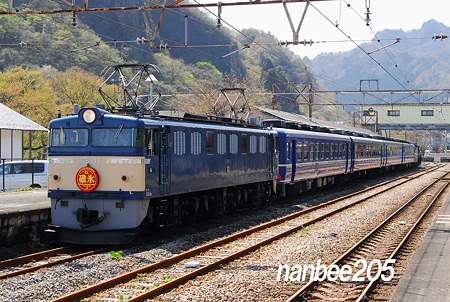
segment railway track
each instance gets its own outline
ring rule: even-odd
[[[7,260],[0,262],[0,280],[36,271],[36,270],[53,266],[69,262],[95,254],[103,253],[111,250],[111,247],[79,252],[74,247],[66,246],[44,251]]]
[[[323,273],[304,285],[285,301],[287,302],[300,301],[366,301],[374,288],[381,281],[391,281],[395,274],[395,259],[419,225],[450,183],[449,179],[442,181],[448,174],[436,180],[418,193],[390,216],[381,223],[357,243],[349,249],[332,263],[326,267],[330,268],[335,266],[337,271],[342,270],[344,266],[357,269],[357,274],[350,273],[346,276],[344,281],[330,276]],[[384,270],[385,262],[394,266],[387,265]],[[369,263],[366,270],[364,264]]]
[[[132,245],[126,245],[128,246],[117,247],[119,246],[109,247],[91,250],[82,249],[82,251],[72,246],[60,247],[40,252],[0,261],[0,280],[33,272],[39,269],[48,268],[57,265],[70,262],[85,257],[110,251],[114,249],[117,249],[134,246]],[[390,181],[381,183],[377,185],[355,193],[335,199],[327,203],[310,208],[301,212],[295,213],[275,221],[264,224],[257,228],[263,229],[282,222],[284,220],[288,220],[305,214],[309,212],[338,202],[346,198],[384,186],[397,181],[405,182],[407,178],[431,172],[440,167],[439,166],[427,168],[426,170],[415,172],[405,176],[401,176]],[[246,236],[245,231],[241,234],[237,234],[237,236]],[[256,227],[248,232],[257,231]],[[139,241],[144,243],[146,239]]]
[[[440,167],[436,167],[427,171],[417,172],[407,176],[403,176],[398,178],[347,196],[341,197],[321,205],[298,212],[284,217],[212,242],[166,259],[140,268],[133,271],[69,294],[52,301],[71,301],[83,299],[94,300],[108,299],[121,297],[129,301],[140,301],[154,297],[170,290],[200,275],[204,274],[256,250],[262,246],[267,245],[274,241],[304,229],[314,223],[368,200],[372,197],[393,189],[407,182],[433,171]],[[341,206],[340,200],[347,202]],[[326,212],[318,214],[317,210]],[[310,219],[313,215],[316,218]]]

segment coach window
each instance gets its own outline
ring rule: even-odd
[[[213,155],[214,153],[214,133],[212,132],[206,132],[206,154],[209,155]]]
[[[309,159],[309,144],[308,142],[304,142],[303,145],[303,159],[304,161],[308,161]]]
[[[325,148],[325,144],[323,143],[320,144],[319,160],[325,159],[324,158]]]
[[[308,156],[307,154],[308,161],[312,161],[314,157],[314,144],[310,142],[308,142]]]
[[[243,154],[247,154],[248,152],[248,143],[247,134],[242,134],[241,137],[241,153]]]
[[[298,142],[296,145],[297,161],[297,162],[301,162],[302,160],[302,143]]]
[[[315,148],[314,152],[315,150],[314,155],[315,153],[314,158],[314,160],[318,160],[320,157],[319,153],[320,151],[320,146],[319,148],[320,144],[319,143],[315,143]]]
[[[307,156],[308,148],[307,150],[308,144],[305,142],[303,142],[302,145],[302,161],[306,161],[307,160]]]

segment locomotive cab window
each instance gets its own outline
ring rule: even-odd
[[[148,139],[147,146],[147,155],[153,156],[151,155],[156,155],[157,149],[157,139],[158,129],[151,129],[148,131],[147,138]]]
[[[86,147],[88,144],[88,134],[90,132],[86,129],[71,129],[60,127],[62,128],[55,128],[51,130],[51,135],[50,146],[55,147]]]
[[[124,128],[122,125],[116,128],[100,128],[92,130],[92,145],[96,147],[132,147],[136,145],[135,138],[136,140],[137,135],[134,135],[136,129],[130,128]],[[142,146],[143,141],[142,136],[139,139],[140,146]]]
[[[141,128],[136,128],[138,129],[134,129],[134,135],[133,133],[134,139],[134,146],[137,147],[144,147],[145,145],[145,129]]]

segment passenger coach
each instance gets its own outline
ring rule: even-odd
[[[391,170],[402,167],[408,168],[420,163],[419,151],[417,146],[407,142],[378,137],[373,137],[369,135],[338,130],[333,133],[328,129],[310,131],[298,130],[307,126],[275,121],[275,125],[283,125],[286,128],[274,127],[278,134],[280,147],[278,189],[278,195],[283,196],[297,194],[315,188],[343,181],[351,177],[356,177],[370,173],[378,173],[384,170]],[[267,126],[271,121],[265,121]]]

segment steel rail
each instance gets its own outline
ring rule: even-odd
[[[243,256],[275,241],[313,224],[356,205],[373,197],[398,186],[399,184],[376,193],[368,197],[363,198],[345,206],[327,213],[321,216],[316,218],[278,234],[257,243],[242,250],[225,257],[211,264],[205,266],[183,276],[175,279],[169,282],[159,286],[140,295],[127,300],[127,301],[132,302],[144,301],[145,299],[149,299],[155,297],[184,283],[208,272],[221,265],[223,265]],[[406,180],[410,181],[416,177]],[[406,183],[404,182],[400,184]]]
[[[50,261],[46,263],[7,273],[0,275],[0,280],[32,272],[42,268],[50,267],[55,265],[60,264],[95,254],[101,253],[112,249],[110,247],[106,248],[87,252],[55,261]],[[10,267],[14,265],[24,264],[31,261],[53,256],[69,251],[72,247],[61,247],[46,251],[45,251],[10,259],[0,262],[0,268],[6,267]],[[293,216],[287,217],[286,215],[285,220],[292,219],[304,214],[305,211],[311,211],[338,201],[348,197],[353,196],[358,193],[353,193],[353,194],[341,197],[326,203],[302,211],[291,214]],[[370,188],[364,190],[359,192],[364,192],[408,176],[402,176],[390,181],[382,183]],[[267,223],[267,225],[261,225],[262,228],[269,227],[277,223],[276,221]],[[423,170],[409,174],[409,176],[423,172]],[[278,223],[284,222],[282,220]],[[141,239],[137,244],[142,241]],[[245,237],[245,234],[241,235]]]
[[[329,265],[329,267],[340,264],[353,253],[365,243],[376,233],[401,212],[409,206],[421,196],[424,192],[428,190],[437,183],[442,180],[443,177],[441,177],[423,189],[393,213],[376,227],[359,241],[351,247],[339,257]],[[304,294],[308,291],[310,291],[319,284],[320,281],[311,280],[292,295],[284,302],[292,302],[296,301],[299,296]],[[447,176],[450,172],[446,174]]]
[[[1,261],[0,264],[0,268],[8,267],[21,264],[26,263],[30,261],[41,259],[51,256],[66,252],[72,248],[68,247],[58,247],[60,248],[56,248],[44,251],[31,254],[18,257]]]
[[[111,250],[111,247],[106,247],[108,248],[104,248],[79,254],[62,259],[57,260],[48,262],[43,264],[34,266],[19,270],[7,273],[0,275],[0,280],[3,279],[20,275],[32,272],[42,268],[47,268],[53,266],[82,258],[88,256],[105,252]]]
[[[160,268],[166,267],[180,261],[196,255],[204,251],[230,242],[231,241],[295,218],[317,209],[322,208],[337,202],[377,188],[402,179],[402,178],[414,176],[400,183],[376,193],[371,196],[362,198],[348,205],[311,220],[299,226],[295,227],[269,238],[209,265],[196,270],[188,274],[157,287],[137,297],[126,301],[138,301],[158,295],[185,282],[191,278],[205,273],[209,270],[257,249],[262,246],[286,236],[311,224],[317,222],[377,195],[392,189],[400,185],[438,169],[441,166],[437,166],[424,171],[420,171],[412,173],[406,176],[402,176],[394,179],[346,196],[340,197],[326,203],[309,208],[283,217],[237,233],[229,236],[179,254],[163,260],[135,270],[69,294],[51,301],[54,302],[66,302],[83,299],[92,294],[121,283],[127,282],[133,279],[139,274],[150,272]],[[421,173],[423,175],[415,175]]]
[[[447,180],[446,183],[434,197],[426,209],[404,237],[402,241],[400,242],[396,248],[387,259],[394,259],[398,255],[412,235],[425,218],[425,217],[430,211],[436,202],[442,195],[445,190],[450,184],[450,180]],[[356,301],[357,302],[365,301],[367,296],[375,287],[378,283],[380,278],[375,279],[377,280],[370,281],[366,288],[360,295]]]

